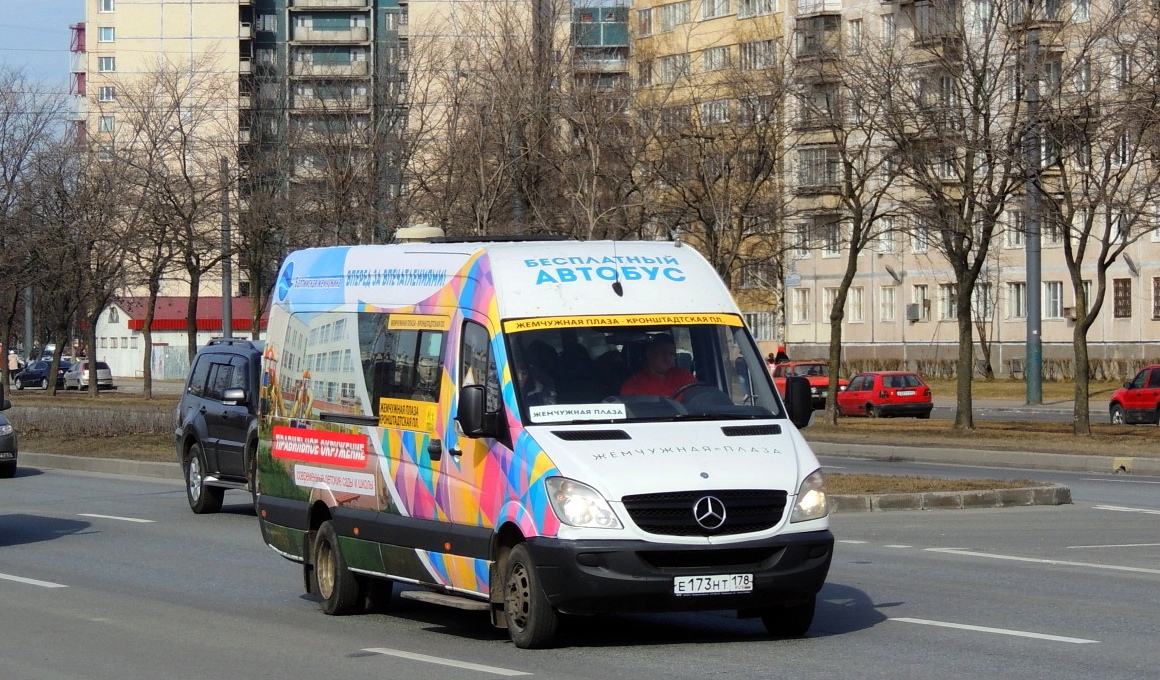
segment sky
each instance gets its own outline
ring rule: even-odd
[[[71,34],[69,25],[84,21],[84,0],[0,0],[0,62],[10,67],[22,68],[26,76],[53,86],[59,86],[60,91],[66,92],[71,69],[70,48]]]

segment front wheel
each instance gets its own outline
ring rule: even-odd
[[[206,471],[206,463],[200,444],[194,443],[187,452],[184,463],[184,473],[186,485],[187,497],[191,510],[196,514],[209,514],[218,512],[222,507],[225,489],[219,487],[207,486],[204,482]]]
[[[504,613],[510,637],[517,647],[524,649],[544,648],[550,645],[555,636],[559,621],[558,615],[547,600],[540,584],[536,567],[525,545],[520,543],[512,549],[505,564],[504,591]]]
[[[348,568],[341,550],[332,522],[327,520],[317,530],[313,552],[315,589],[322,611],[328,615],[343,615],[353,613],[360,603],[360,589],[356,577]]]
[[[1110,412],[1110,416],[1111,424],[1118,425],[1122,425],[1126,423],[1124,409],[1118,404],[1111,407]]]
[[[762,615],[762,621],[766,629],[772,636],[781,638],[798,637],[805,635],[812,623],[815,611],[816,595],[805,602],[797,605],[771,608]]]

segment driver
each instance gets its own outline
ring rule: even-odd
[[[645,364],[639,371],[624,382],[620,390],[620,395],[646,395],[673,396],[678,389],[697,381],[694,375],[687,370],[676,366],[676,350],[675,343],[671,336],[666,334],[659,334],[652,337],[646,349]]]

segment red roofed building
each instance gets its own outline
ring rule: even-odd
[[[104,310],[97,323],[97,348],[88,354],[108,363],[115,377],[139,377],[143,373],[144,348],[143,331],[148,299],[144,296],[119,299]],[[185,377],[188,367],[186,328],[188,297],[164,296],[157,299],[152,326],[152,370],[154,379],[180,379]],[[210,339],[223,336],[221,296],[199,297],[196,318],[198,347],[207,343]],[[248,297],[235,297],[232,301],[232,337],[251,338],[252,300]],[[267,319],[265,313],[260,320],[261,338],[265,337]]]

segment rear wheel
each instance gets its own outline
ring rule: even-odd
[[[781,638],[798,637],[805,635],[812,623],[815,611],[816,596],[810,598],[807,602],[791,606],[769,608],[762,616],[762,621],[767,630],[772,636]]]
[[[218,512],[222,507],[225,489],[219,487],[207,486],[204,482],[206,471],[206,463],[200,444],[194,443],[187,452],[184,463],[184,472],[188,502],[192,511],[197,514],[208,514]]]
[[[313,552],[315,588],[323,612],[329,615],[343,615],[353,613],[360,603],[360,591],[359,584],[354,574],[348,569],[332,524],[329,520],[320,525],[317,533]]]
[[[40,385],[41,389],[47,390],[48,388],[48,382],[47,378],[43,378]]]
[[[1110,420],[1113,425],[1121,425],[1126,423],[1124,409],[1118,404],[1111,406],[1110,413]]]
[[[873,418],[877,418],[881,416],[881,413],[878,407],[872,404],[866,404],[866,413],[868,417]]]
[[[21,379],[17,378],[14,382],[14,386],[16,390],[23,390],[24,385]]]
[[[15,476],[16,468],[16,461],[0,465],[0,478],[12,478]]]
[[[517,647],[525,649],[543,648],[550,645],[555,636],[559,620],[558,615],[547,600],[540,584],[536,567],[525,545],[520,543],[512,549],[505,564],[504,593],[504,613],[510,637]]]

